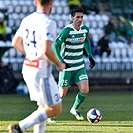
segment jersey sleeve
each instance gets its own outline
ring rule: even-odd
[[[24,20],[22,20],[20,25],[17,31],[16,30],[16,35],[20,37],[23,37],[23,32],[25,25],[24,27],[25,23]]]
[[[51,20],[50,20],[47,25],[45,31],[44,38],[45,40],[49,40],[53,42],[55,40],[56,36],[56,30],[57,26],[55,21]]]
[[[54,52],[57,58],[61,61],[62,61],[62,58],[60,53],[61,51],[61,46],[65,41],[68,35],[68,31],[65,27],[60,33],[54,42],[52,46]]]
[[[89,38],[88,37],[89,30],[86,26],[86,28],[88,32],[86,33],[86,37],[84,47],[87,53],[89,58],[92,57],[91,47]]]

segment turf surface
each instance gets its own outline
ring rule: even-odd
[[[133,131],[133,92],[105,92],[107,93],[99,92],[91,92],[86,99],[82,105],[79,109],[79,110],[85,118],[85,120],[83,121],[77,121],[74,116],[72,116],[69,112],[70,109],[72,105],[76,94],[74,93],[68,93],[66,97],[63,100],[63,113],[56,117],[56,123],[47,123],[47,126],[46,133],[89,133],[93,132],[98,133],[132,133]],[[37,107],[35,102],[31,102],[28,95],[0,95],[0,133],[8,133],[7,126],[11,123],[15,124],[16,123],[20,120],[24,118],[35,110]],[[95,124],[89,123],[86,119],[86,114],[89,109],[94,108],[92,107],[97,107],[102,113],[102,119],[99,123]],[[34,131],[30,128],[26,133],[30,133]]]

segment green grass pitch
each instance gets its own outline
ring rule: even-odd
[[[75,98],[76,93],[68,93],[64,99],[63,100],[63,112],[59,115],[56,118],[56,123],[47,123],[46,133],[133,133],[133,92],[89,92],[88,96],[84,102],[79,109],[79,110],[85,118],[85,120],[83,121],[77,121],[74,116],[72,116],[69,112]],[[24,118],[34,111],[37,107],[35,102],[31,102],[28,95],[0,95],[0,133],[6,133],[8,132],[7,128],[9,124],[13,123],[14,124],[18,122],[20,120]],[[93,107],[97,107],[102,113],[102,120],[98,123],[94,124],[87,121],[86,116],[87,111]],[[29,128],[27,132],[25,133],[31,133],[33,132],[33,128]]]

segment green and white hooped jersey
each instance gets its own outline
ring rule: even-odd
[[[60,52],[61,58],[59,57],[58,56],[59,60],[64,61],[72,67],[70,68],[68,68],[67,71],[77,70],[84,67],[83,52],[84,45],[90,45],[89,42],[88,38],[88,34],[89,30],[88,27],[82,25],[80,28],[80,30],[78,31],[74,28],[72,24],[70,24],[63,28],[63,29],[58,36],[53,45],[55,45],[57,48],[60,44],[61,45],[60,48],[61,46]],[[91,57],[91,53],[90,51],[90,55]]]

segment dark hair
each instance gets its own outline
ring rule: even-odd
[[[38,0],[42,6],[45,5],[49,4],[50,2],[50,0]]]
[[[79,12],[84,13],[84,12],[83,8],[77,7],[75,8],[73,8],[70,13],[72,14],[70,15],[74,17],[76,12]]]

